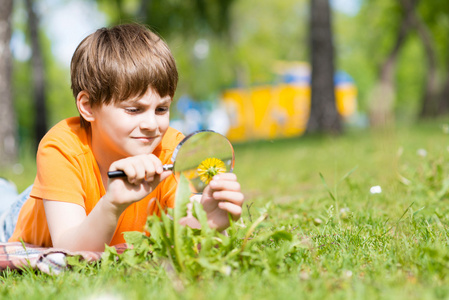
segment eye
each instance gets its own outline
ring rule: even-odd
[[[169,110],[169,106],[160,106],[162,107],[158,107],[156,110],[156,113],[160,114],[164,114],[168,112]]]
[[[138,113],[142,110],[140,108],[134,107],[127,107],[126,106],[125,111],[128,113],[133,114]]]

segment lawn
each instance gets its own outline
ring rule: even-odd
[[[235,145],[236,162],[235,171],[239,178],[246,196],[242,221],[235,223],[226,242],[207,248],[209,235],[187,232],[182,245],[190,245],[189,238],[197,241],[203,239],[198,261],[191,249],[182,248],[184,275],[161,254],[155,261],[138,264],[104,262],[100,265],[81,265],[56,277],[29,270],[21,272],[3,272],[0,297],[20,299],[152,299],[276,299],[358,299],[449,299],[449,251],[448,247],[449,195],[449,149],[447,120],[435,120],[430,122],[377,131],[365,130],[351,130],[342,136],[306,136],[294,139],[255,142]],[[25,177],[6,172],[22,189],[32,181],[33,168],[27,160]]]

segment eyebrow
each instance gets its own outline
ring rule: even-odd
[[[161,100],[159,104],[168,104],[172,102],[172,101],[171,97],[168,96],[162,99]]]
[[[122,102],[123,103],[125,103],[129,105],[135,105],[140,104],[141,98],[136,98],[138,99],[129,99]],[[158,102],[159,106],[161,104],[168,104],[172,102],[172,98],[169,96],[167,96],[163,98]]]

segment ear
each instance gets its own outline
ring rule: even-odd
[[[89,94],[85,91],[81,91],[77,96],[76,101],[77,107],[80,114],[87,122],[91,122],[95,120],[94,114],[93,113],[91,104],[89,100]]]

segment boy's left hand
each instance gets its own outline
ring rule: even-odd
[[[204,190],[202,195],[201,202],[208,218],[209,227],[222,231],[230,226],[228,212],[234,221],[240,218],[242,211],[242,207],[244,200],[244,196],[240,189],[240,185],[237,180],[237,176],[233,173],[223,173],[213,177],[209,184]]]

